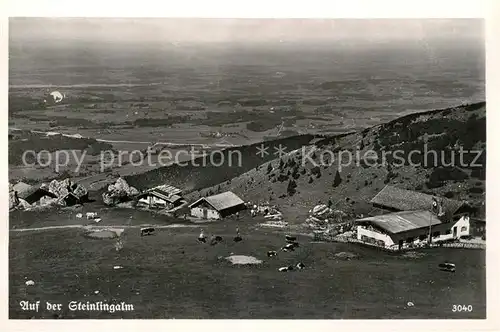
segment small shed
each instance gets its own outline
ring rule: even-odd
[[[189,205],[190,212],[191,216],[206,219],[221,219],[225,217],[236,213],[246,208],[245,207],[244,201],[232,192],[228,191],[220,194],[201,198]]]

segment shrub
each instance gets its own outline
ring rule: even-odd
[[[337,172],[336,172],[333,184],[333,187],[336,187],[341,184],[342,180],[340,176],[338,169]]]
[[[484,190],[480,187],[472,187],[474,188],[470,188],[469,192],[473,194],[480,194],[484,193]]]
[[[288,176],[283,174],[280,174],[277,178],[278,181],[283,182],[287,180],[288,178]]]
[[[289,196],[293,196],[295,194],[297,185],[295,181],[294,180],[290,180],[287,187],[287,192]]]
[[[428,189],[432,189],[436,188],[441,187],[445,184],[444,183],[440,181],[428,181],[427,183],[426,181],[426,186]]]
[[[311,174],[315,175],[317,179],[318,178],[321,176],[321,171],[319,166],[316,166],[311,169]]]

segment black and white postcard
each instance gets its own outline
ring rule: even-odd
[[[317,18],[129,17],[70,17],[8,17],[8,147],[4,156],[8,169],[8,318],[12,320],[95,319],[315,319],[339,320],[458,319],[484,321],[487,317],[487,247],[496,242],[486,210],[487,175],[486,35],[484,18]]]

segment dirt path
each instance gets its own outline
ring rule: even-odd
[[[9,231],[16,232],[40,231],[49,230],[59,229],[80,228],[130,228],[153,227],[158,229],[171,228],[179,228],[183,227],[187,228],[200,227],[200,225],[175,224],[165,225],[152,225],[148,224],[140,225],[81,225],[72,225],[50,226],[43,227],[25,228],[14,228]]]

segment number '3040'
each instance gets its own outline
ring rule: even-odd
[[[473,310],[473,309],[472,305],[453,305],[452,308],[452,312],[472,312]]]

